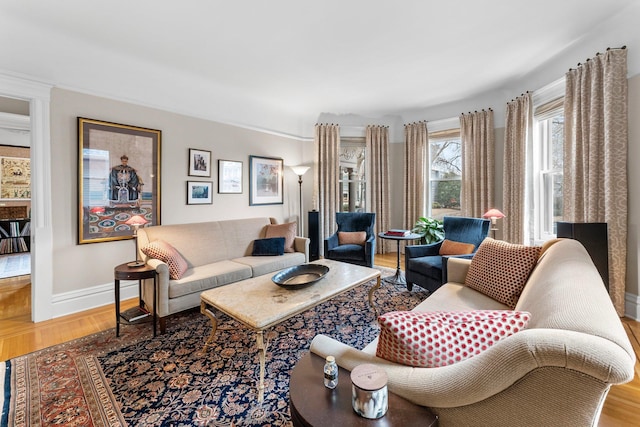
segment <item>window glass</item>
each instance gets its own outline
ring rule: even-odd
[[[445,216],[459,216],[461,207],[460,204],[462,161],[461,150],[461,142],[459,137],[430,140],[429,147],[429,163],[430,167],[429,172],[429,214],[432,218],[441,219]]]
[[[343,212],[366,212],[366,153],[364,138],[361,140],[351,140],[341,141],[340,150],[340,176],[339,178],[342,197],[340,210]]]

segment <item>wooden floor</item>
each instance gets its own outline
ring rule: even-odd
[[[114,327],[114,304],[34,324],[30,320],[30,298],[31,288],[29,275],[16,278],[0,280],[0,361],[2,361],[60,343]],[[640,362],[636,362],[636,375],[632,382],[612,388],[606,400],[599,423],[599,427],[640,426]],[[640,359],[640,323],[624,317],[622,321],[636,352],[636,357]],[[392,268],[396,268],[396,254],[376,255],[376,265]],[[122,309],[126,309],[135,305],[138,301],[133,299],[123,302]]]

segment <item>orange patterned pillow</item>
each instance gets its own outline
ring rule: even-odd
[[[497,342],[525,328],[530,318],[530,313],[506,310],[475,310],[471,311],[448,312],[442,311],[430,312],[396,311],[379,316],[378,320],[381,330],[375,356],[394,362],[409,366],[430,368],[450,365],[479,354]]]
[[[284,252],[290,253],[295,252],[293,245],[297,230],[297,222],[290,222],[292,223],[277,224],[273,224],[267,225],[265,238],[280,237],[284,237],[285,239]]]
[[[366,241],[367,236],[365,231],[356,231],[352,232],[338,232],[338,239],[339,245],[353,244],[357,245],[364,246]]]
[[[180,279],[188,268],[188,264],[175,248],[163,240],[157,240],[150,243],[141,249],[144,254],[152,258],[160,260],[166,263],[169,269],[170,278],[175,280]]]
[[[465,285],[478,291],[510,307],[514,308],[531,273],[539,258],[541,248],[510,243],[486,237],[479,247],[471,262],[465,281]]]
[[[445,239],[443,241],[439,251],[439,255],[457,255],[470,254],[474,252],[475,246],[474,244],[454,241]]]

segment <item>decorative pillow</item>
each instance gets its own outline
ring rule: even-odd
[[[441,245],[439,252],[440,255],[457,255],[470,254],[474,252],[475,246],[474,244],[454,241],[450,240],[444,239]]]
[[[265,238],[278,237],[284,237],[285,239],[284,252],[290,253],[295,251],[293,247],[294,240],[297,230],[297,222],[290,222],[292,223],[276,224],[271,224],[266,226],[266,231]]]
[[[506,310],[476,310],[472,311],[446,312],[443,311],[429,312],[398,311],[387,313],[377,318],[381,328],[376,352],[376,356],[398,363],[409,366],[430,368],[450,365],[479,354],[497,342],[525,328],[530,318],[530,313]]]
[[[156,240],[141,248],[141,251],[146,255],[152,258],[160,260],[166,263],[168,266],[170,278],[175,280],[180,279],[188,268],[188,265],[185,259],[180,255],[176,249],[166,242],[162,240]]]
[[[284,237],[277,237],[273,238],[257,239],[253,241],[253,247],[252,256],[270,256],[283,255],[284,251],[285,239]]]
[[[365,231],[357,231],[353,232],[338,232],[338,239],[339,245],[353,244],[357,245],[364,246],[366,241],[367,236]]]
[[[471,262],[465,281],[465,285],[478,291],[510,307],[514,308],[531,273],[539,258],[541,248],[509,243],[486,237],[479,247]]]

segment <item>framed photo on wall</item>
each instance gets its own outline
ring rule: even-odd
[[[188,175],[191,176],[207,177],[211,177],[211,153],[210,151],[195,149],[189,149],[189,170]]]
[[[218,160],[218,193],[223,194],[239,194],[243,192],[242,185],[243,185],[242,178],[242,161]]]
[[[161,131],[157,130],[78,117],[78,244],[92,243],[133,238],[133,227],[125,223],[135,215],[143,216],[148,225],[160,225],[160,173]]]
[[[263,157],[250,155],[249,159],[250,161],[250,182],[249,189],[250,205],[260,205],[283,204],[283,159],[279,158]]]
[[[187,205],[202,204],[212,204],[212,187],[213,183],[210,181],[187,181]]]

